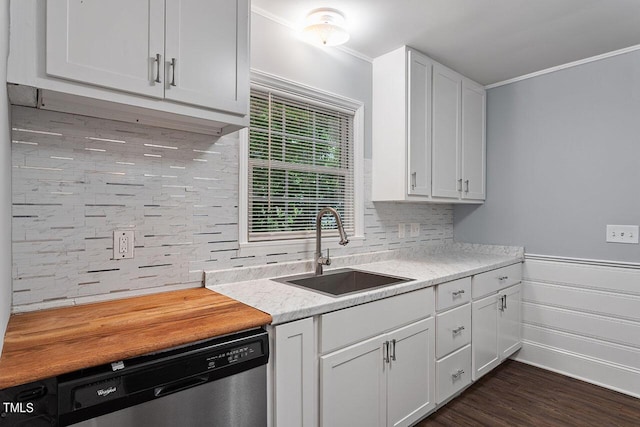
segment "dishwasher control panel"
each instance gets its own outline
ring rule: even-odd
[[[262,348],[261,343],[255,342],[250,344],[226,350],[216,354],[206,357],[207,365],[209,369],[211,369],[235,363],[249,359],[262,356]]]

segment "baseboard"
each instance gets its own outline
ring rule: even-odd
[[[626,367],[587,357],[555,348],[524,340],[522,348],[513,358],[514,360],[538,367],[567,376],[628,395],[640,398],[640,371]]]

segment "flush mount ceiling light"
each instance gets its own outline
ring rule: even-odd
[[[328,8],[321,8],[311,11],[306,18],[306,24],[302,32],[303,38],[308,42],[312,44],[324,46],[336,46],[344,43],[349,40],[349,34],[345,28],[345,21],[344,16],[339,10]]]

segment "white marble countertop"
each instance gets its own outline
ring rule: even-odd
[[[460,244],[454,244],[429,250],[422,253],[402,253],[402,251],[392,251],[384,253],[363,254],[341,259],[331,265],[335,268],[350,267],[371,272],[409,278],[414,280],[339,297],[334,297],[275,281],[269,278],[289,276],[311,271],[312,262],[289,263],[276,266],[256,267],[242,271],[230,270],[219,272],[209,272],[205,274],[206,287],[268,313],[272,316],[274,325],[333,311],[423,288],[523,261],[523,248],[511,247]],[[243,280],[231,282],[231,277]],[[325,271],[331,271],[325,267]]]

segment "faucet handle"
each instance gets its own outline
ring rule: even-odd
[[[327,254],[325,262],[325,265],[330,265],[331,263],[329,248],[327,248]]]

